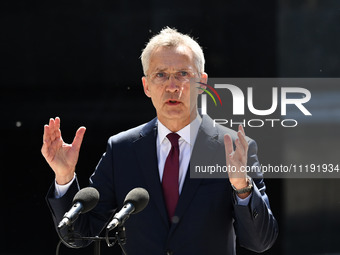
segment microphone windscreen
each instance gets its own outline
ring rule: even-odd
[[[99,200],[99,193],[95,188],[91,187],[86,187],[77,192],[73,200],[73,204],[79,202],[83,205],[83,209],[82,213],[85,213],[93,209],[97,204]]]
[[[124,203],[124,204],[129,203],[133,204],[135,208],[133,214],[137,213],[141,211],[145,208],[149,201],[149,195],[147,191],[143,188],[142,188],[138,187],[140,188],[135,188],[128,193],[125,198]]]

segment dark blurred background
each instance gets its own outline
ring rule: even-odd
[[[249,0],[229,1],[175,1],[89,0],[77,1],[5,0],[0,2],[0,53],[1,163],[1,193],[5,201],[1,207],[0,254],[54,254],[58,239],[44,197],[55,176],[40,153],[42,143],[43,125],[48,123],[50,117],[61,116],[63,137],[66,142],[71,142],[77,128],[82,125],[87,127],[77,169],[78,177],[82,187],[87,185],[89,177],[105,149],[107,139],[112,135],[150,120],[155,114],[152,104],[144,95],[141,82],[142,72],[139,56],[147,40],[165,26],[175,27],[180,31],[192,35],[203,47],[206,58],[206,72],[212,77],[310,77],[321,78],[340,77],[340,2],[335,0],[276,0],[254,1]],[[267,179],[266,183],[272,209],[279,223],[280,235],[274,247],[263,254],[340,254],[339,238],[340,214],[339,179]],[[330,93],[321,87],[325,100],[319,102],[327,105],[323,113],[327,120],[302,123],[299,128],[287,130],[280,128],[247,128],[247,134],[258,141],[260,162],[273,164],[297,162],[321,163],[338,162],[339,150],[338,145],[340,124],[338,91]],[[92,254],[93,246],[80,250],[71,250],[62,246],[60,254]],[[112,254],[119,249],[109,249],[102,244],[102,254]],[[238,254],[255,254],[238,247]],[[332,104],[327,104],[329,98],[333,98]]]

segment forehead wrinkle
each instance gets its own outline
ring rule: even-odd
[[[149,71],[174,71],[187,70],[194,71],[193,54],[191,49],[186,46],[181,45],[176,47],[168,47],[164,46],[158,47],[151,52],[150,58]],[[185,62],[186,66],[182,63]],[[155,63],[158,65],[155,67]]]

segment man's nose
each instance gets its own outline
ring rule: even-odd
[[[178,92],[179,90],[179,86],[180,86],[179,82],[175,77],[174,75],[170,75],[166,83],[168,84],[166,84],[167,88],[166,86],[167,91],[172,92]]]

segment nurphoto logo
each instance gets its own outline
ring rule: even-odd
[[[311,93],[308,89],[301,87],[288,87],[268,86],[268,82],[272,82],[272,79],[268,79],[265,83],[267,92],[271,90],[271,95],[266,94],[266,100],[271,102],[271,105],[266,107],[265,109],[259,109],[255,107],[254,90],[256,93],[257,86],[256,88],[252,86],[244,88],[244,81],[242,84],[243,90],[247,91],[245,94],[239,86],[229,83],[221,83],[220,80],[212,86],[204,83],[198,82],[201,85],[205,86],[207,88],[196,87],[199,89],[207,93],[213,101],[215,106],[217,105],[216,97],[220,103],[220,108],[214,110],[212,107],[208,107],[208,102],[206,94],[201,94],[201,111],[203,115],[214,112],[214,125],[218,124],[234,126],[241,124],[245,127],[262,127],[267,124],[275,128],[275,124],[279,124],[283,127],[296,127],[298,124],[298,120],[290,118],[286,119],[287,109],[289,107],[299,111],[302,116],[312,116],[312,114],[305,105],[307,103],[311,100]],[[225,94],[231,95],[232,99],[232,116],[241,116],[246,114],[246,110],[251,114],[257,116],[261,116],[261,118],[244,119],[240,120],[232,119],[226,119],[224,115],[226,111],[221,107],[223,106],[222,101]],[[276,118],[271,118],[269,117],[275,113]],[[260,97],[259,101],[265,99]],[[266,115],[266,119],[262,117]]]

